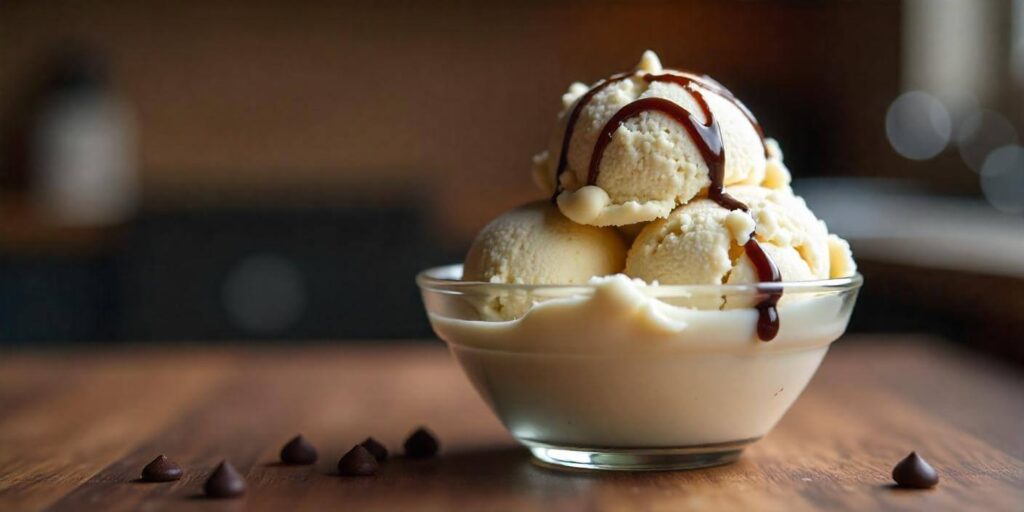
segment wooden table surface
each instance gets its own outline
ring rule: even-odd
[[[562,472],[538,466],[514,443],[478,397],[439,343],[200,347],[191,345],[89,350],[16,351],[0,355],[0,510],[382,510],[1024,510],[1024,377],[1016,370],[929,340],[876,337],[840,341],[802,397],[774,431],[731,466],[684,472],[638,473]],[[351,446],[371,434],[397,450],[406,432],[423,423],[436,432],[443,443],[443,455],[434,460],[390,460],[375,478],[344,478],[333,473],[338,457]],[[907,491],[890,488],[890,466],[915,449],[941,471],[941,485],[930,491]],[[249,492],[243,499],[215,501],[201,498],[201,487],[212,466],[226,457],[248,478]],[[314,467],[292,467],[275,464],[280,446],[299,431],[316,443],[322,458]],[[176,483],[134,483],[142,467],[161,452],[185,466],[186,476]]]

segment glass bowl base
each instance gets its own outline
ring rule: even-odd
[[[529,441],[521,441],[541,464],[559,469],[569,468],[595,470],[618,471],[659,471],[697,469],[722,465],[734,462],[739,458],[744,448],[757,439],[749,439],[740,441],[673,448],[594,448],[564,447]]]

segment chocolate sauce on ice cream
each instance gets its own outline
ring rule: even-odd
[[[632,76],[634,72],[627,72],[614,75],[603,80],[583,94],[575,103],[567,121],[566,126],[555,175],[555,190],[552,200],[555,200],[561,191],[560,182],[559,178],[567,167],[568,149],[579,117],[582,110],[597,93],[609,86]]]

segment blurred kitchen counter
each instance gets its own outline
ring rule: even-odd
[[[682,508],[748,510],[1018,510],[1024,499],[1024,379],[1019,369],[959,350],[936,339],[878,336],[845,338],[835,348],[808,389],[772,434],[752,447],[737,464],[706,470],[646,474],[563,472],[536,466],[505,432],[439,344],[318,344],[204,347],[190,344],[20,351],[6,351],[0,361],[0,510],[190,510],[194,509],[319,510],[340,506],[354,510],[674,510]],[[396,452],[406,433],[424,424],[440,436],[443,455],[433,460],[390,459],[376,477],[349,479],[336,476],[334,466],[342,453],[371,434]],[[890,467],[913,449],[928,459],[941,472],[941,485],[930,491],[903,491],[890,487]],[[219,460],[228,459],[248,478],[249,492],[242,500],[212,503],[200,498],[202,482]],[[322,458],[315,466],[292,467],[275,464],[280,446],[300,431],[316,445]],[[180,463],[187,473],[181,481],[163,484],[135,483],[142,467],[161,452]]]

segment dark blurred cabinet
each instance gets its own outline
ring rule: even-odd
[[[111,258],[104,256],[28,256],[19,254],[0,256],[0,342],[33,342],[59,340],[92,341],[116,337],[116,299],[113,294],[117,273]]]
[[[271,339],[390,338],[423,337],[430,333],[414,281],[417,270],[452,259],[440,251],[419,209],[393,209],[221,211],[145,213],[122,232],[109,252],[85,257],[0,257],[0,338],[7,342],[115,340],[218,340]]]

